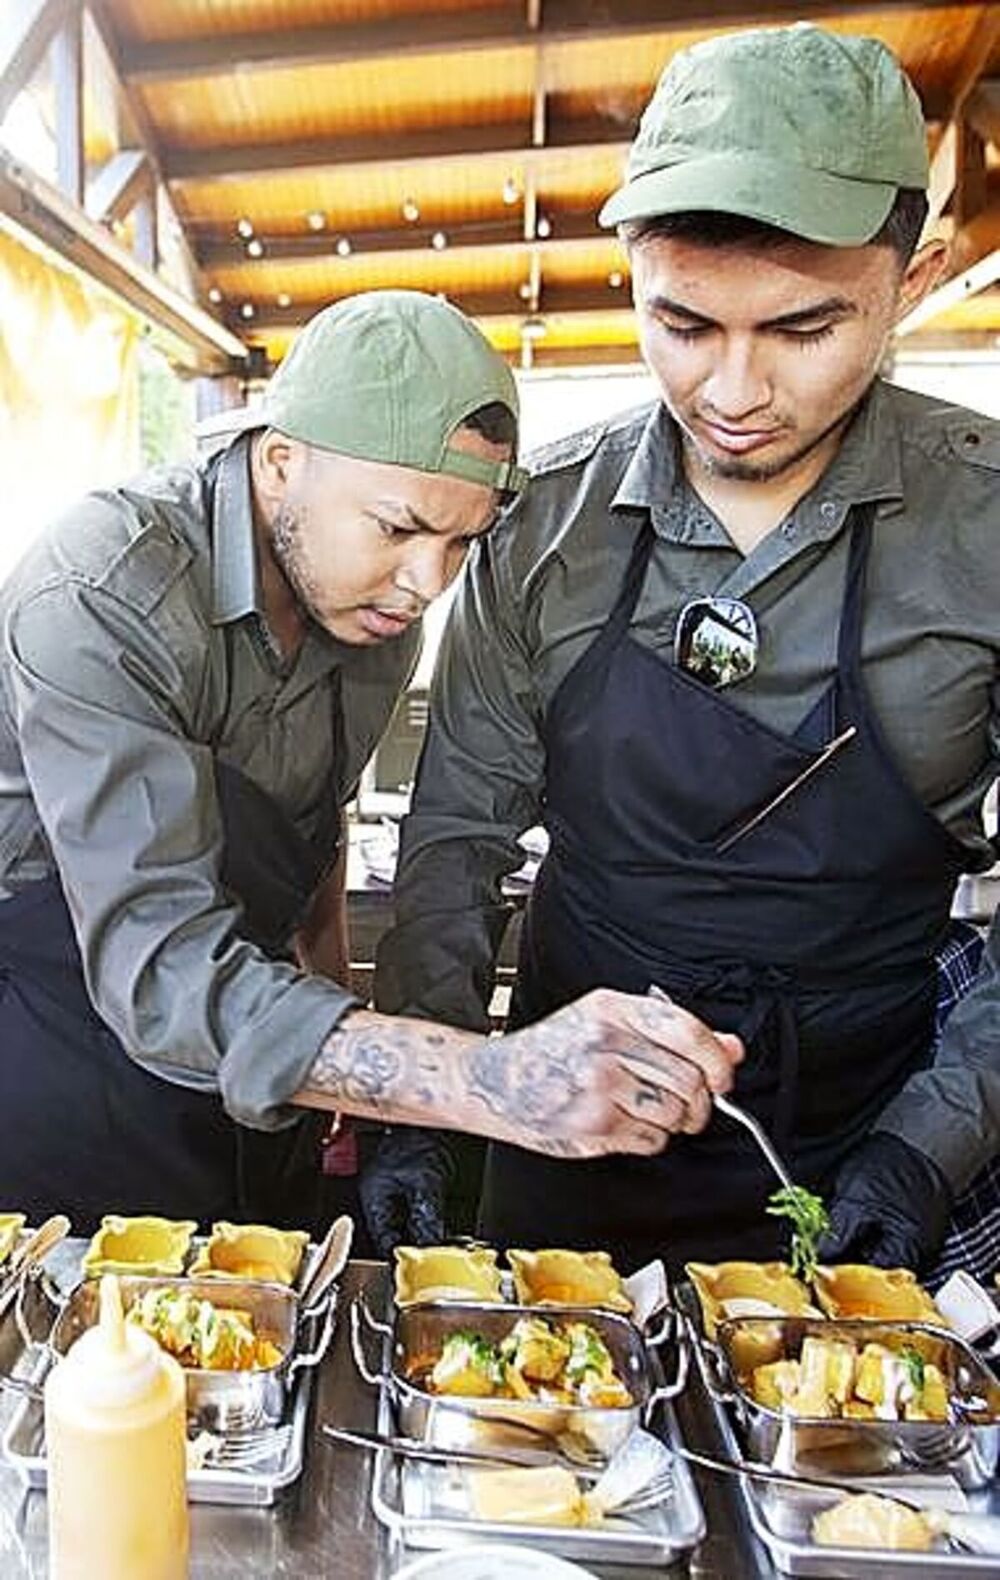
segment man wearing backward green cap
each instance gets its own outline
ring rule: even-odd
[[[347,990],[340,815],[415,663],[422,611],[456,576],[473,541],[491,531],[500,502],[516,489],[517,396],[510,372],[474,326],[450,305],[416,292],[380,292],[344,300],[311,320],[254,410],[241,415],[221,452],[200,465],[164,468],[83,501],[34,546],[0,592],[0,1203],[35,1220],[62,1209],[85,1231],[106,1211],[308,1223],[320,1178],[318,1122],[302,1123],[302,1107],[482,1129],[570,1153],[660,1146],[665,1125],[691,1122],[683,1103],[649,1122],[634,1103],[635,1077],[616,1054],[640,1056],[705,1108],[707,1081],[728,1085],[729,1044],[673,1025],[663,1010],[620,995],[597,995],[512,1040],[508,1056],[545,1095],[543,1107],[511,1101],[503,1119],[477,1095],[494,1080],[495,1046],[484,1037],[371,1014]]]
[[[492,974],[498,882],[521,862],[517,836],[543,821],[551,839],[525,918],[511,1025],[529,1025],[598,984],[639,995],[655,986],[707,1026],[742,1039],[734,1096],[765,1125],[795,1179],[833,1206],[825,1257],[925,1267],[937,1253],[954,1201],[1000,1147],[1000,932],[994,927],[980,980],[952,1016],[932,1056],[936,957],[947,939],[956,881],[996,859],[979,814],[1000,754],[1000,429],[994,421],[887,385],[878,374],[891,331],[937,280],[943,248],[917,245],[927,212],[927,147],[919,100],[895,59],[879,41],[800,24],[716,36],[675,56],[643,116],[623,184],[601,211],[628,246],[642,354],[660,390],[656,404],[554,445],[534,459],[531,483],[496,532],[476,547],[445,639],[412,813],[404,829],[394,931],[382,942],[375,990],[378,1007],[481,1027]],[[488,1152],[479,1232],[498,1243],[606,1246],[629,1267],[662,1254],[672,1263],[784,1253],[788,1229],[765,1212],[775,1181],[748,1135],[719,1113],[700,1135],[675,1137],[658,1157],[600,1158],[575,1168],[498,1143]]]

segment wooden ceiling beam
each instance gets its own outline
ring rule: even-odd
[[[117,35],[107,9],[106,0],[86,0],[87,10],[105,51],[112,74],[150,168],[151,188],[147,212],[142,219],[139,231],[139,242],[144,262],[155,267],[159,251],[157,235],[158,227],[156,212],[157,200],[161,193],[164,205],[176,226],[180,251],[189,279],[190,289],[196,293],[204,293],[205,289],[184,227],[181,223],[168,186],[155,130],[139,94],[124,80],[118,64],[120,49]]]
[[[337,240],[349,240],[352,255],[422,252],[432,247],[430,228],[419,224],[383,229],[357,229],[333,226],[323,232],[304,231],[300,234],[268,236],[266,229],[257,229],[252,237],[242,241],[236,235],[221,236],[216,232],[189,232],[200,265],[207,270],[240,266],[258,269],[275,262],[336,258]],[[589,244],[611,237],[598,229],[594,212],[555,211],[542,204],[539,213],[546,223],[546,236],[529,235],[520,216],[434,227],[445,235],[449,252],[458,248],[480,250],[532,246],[552,250],[581,240]],[[246,248],[253,243],[257,243],[249,253]]]
[[[22,165],[0,147],[0,211],[66,261],[106,287],[151,322],[160,326],[188,347],[203,372],[227,371],[235,361],[245,359],[246,347],[228,328],[140,263],[104,226],[97,224],[59,190]]]
[[[615,290],[606,285],[562,286],[546,285],[539,306],[539,315],[617,311],[630,306],[630,297],[626,289]],[[229,314],[231,325],[247,336],[265,336],[270,332],[298,328],[323,306],[338,299],[334,292],[319,299],[298,301],[285,308],[259,304],[252,320],[243,319],[236,311]],[[520,301],[515,288],[480,292],[448,292],[448,299],[471,318],[528,317],[524,302]]]
[[[598,9],[580,5],[577,0],[545,0],[537,28],[533,27],[522,0],[507,4],[406,17],[383,17],[361,23],[210,34],[192,38],[122,42],[118,62],[124,77],[139,85],[293,67],[434,55],[480,53],[517,47],[546,49],[583,38],[589,41],[641,34],[791,21],[830,14],[830,0],[604,0]],[[839,0],[837,14],[872,11],[872,0]],[[912,0],[878,0],[879,10],[912,9]],[[924,0],[922,10],[950,4],[950,0]]]
[[[967,100],[965,110],[966,118],[979,135],[986,142],[992,142],[1000,149],[1000,78],[981,79]]]
[[[152,179],[152,171],[146,152],[140,149],[127,149],[112,155],[88,184],[85,207],[90,217],[98,222],[107,223],[124,218],[147,189]]]
[[[0,120],[4,119],[14,101],[36,73],[53,39],[61,29],[79,13],[80,0],[9,0],[3,12],[3,28],[0,34]]]
[[[164,173],[170,182],[224,180],[311,169],[359,170],[379,162],[396,168],[435,163],[445,158],[465,161],[498,157],[521,161],[542,160],[548,152],[574,150],[581,154],[625,152],[633,129],[611,116],[571,118],[548,128],[548,141],[543,149],[535,146],[528,116],[523,121],[432,127],[394,135],[376,131],[291,142],[269,142],[194,149],[164,148],[162,156]]]
[[[929,188],[929,222],[934,223],[945,210],[959,186],[968,167],[969,153],[967,146],[967,106],[975,93],[982,74],[988,67],[1000,39],[1000,10],[992,8],[980,16],[959,65],[955,81],[950,90],[950,101],[942,119],[946,122],[931,165]]]

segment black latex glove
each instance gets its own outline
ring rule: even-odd
[[[388,1258],[399,1244],[425,1245],[439,1243],[446,1239],[444,1218],[446,1191],[454,1171],[454,1161],[447,1138],[439,1132],[417,1127],[398,1126],[387,1129],[377,1151],[363,1171],[359,1183],[360,1198],[368,1230],[381,1257]]]
[[[923,1154],[891,1133],[874,1131],[847,1159],[838,1175],[830,1213],[830,1227],[820,1241],[818,1250],[820,1262],[855,1262],[922,1271],[932,1262],[946,1234],[952,1203],[950,1189],[939,1169]]]

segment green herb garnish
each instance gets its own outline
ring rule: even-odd
[[[922,1396],[925,1384],[925,1359],[917,1350],[907,1347],[900,1350],[900,1358],[906,1369],[909,1380],[918,1398]]]
[[[788,1218],[792,1226],[790,1260],[792,1272],[807,1281],[812,1279],[818,1260],[818,1242],[829,1225],[829,1216],[821,1198],[804,1187],[794,1186],[780,1188],[771,1195],[766,1211],[771,1215]]]

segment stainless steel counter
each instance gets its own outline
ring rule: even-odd
[[[297,1580],[384,1580],[415,1555],[392,1545],[372,1514],[369,1501],[370,1457],[359,1450],[330,1446],[317,1434],[317,1423],[327,1420],[360,1427],[374,1426],[375,1397],[355,1374],[346,1321],[342,1316],[333,1348],[316,1381],[305,1473],[274,1509],[258,1510],[204,1505],[192,1507],[192,1580],[249,1580],[253,1577],[292,1577]],[[776,1571],[747,1528],[734,1488],[708,1477],[699,1481],[709,1534],[687,1563],[664,1571],[635,1566],[595,1567],[591,1572],[619,1580],[649,1580],[653,1574],[688,1575],[695,1580],[771,1580]],[[0,1580],[42,1580],[46,1575],[46,1501],[40,1493],[24,1495],[14,1471],[0,1462]],[[678,1410],[687,1441],[694,1446],[712,1443],[709,1410],[694,1378]],[[358,1262],[350,1266],[342,1295],[342,1315],[358,1289],[377,1290],[385,1271],[379,1264]],[[0,1393],[0,1431],[13,1409],[11,1396]]]

